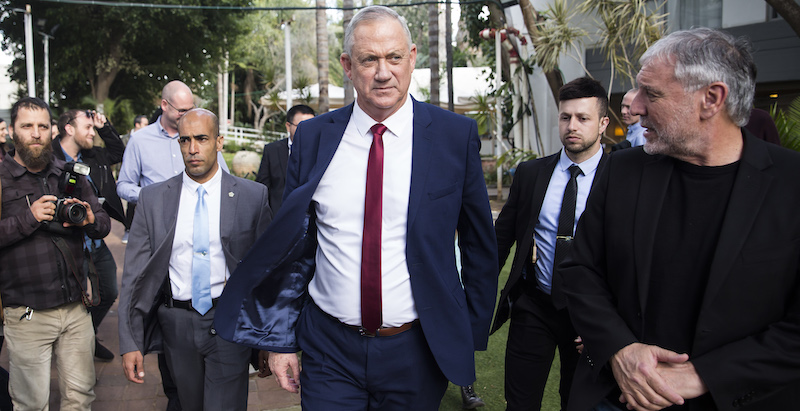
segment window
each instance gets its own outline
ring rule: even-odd
[[[680,29],[687,29],[698,26],[714,28],[720,28],[722,25],[722,0],[681,0],[680,5]]]

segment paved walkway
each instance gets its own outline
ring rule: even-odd
[[[167,400],[162,390],[156,355],[150,354],[145,357],[145,369],[147,373],[144,384],[136,384],[127,381],[122,372],[121,357],[117,356],[112,362],[107,363],[95,361],[97,380],[95,391],[97,398],[92,407],[93,411],[162,411],[166,409]],[[279,388],[272,377],[262,378],[252,375],[249,382],[248,411],[300,411],[300,394],[291,394]],[[101,325],[97,335],[101,343],[115,353],[119,355],[118,318],[116,302]],[[125,245],[120,242],[125,228],[118,222],[112,219],[112,231],[105,240],[114,257],[118,267],[117,272],[118,285],[120,284],[124,259]],[[57,373],[53,365],[51,380],[50,409],[55,411],[60,410]],[[0,352],[0,366],[8,370],[8,354],[6,349]],[[493,218],[496,218],[504,201],[492,201]],[[496,189],[489,188],[489,193],[492,197],[496,196]],[[505,199],[508,195],[508,187],[504,187]]]
[[[145,370],[147,374],[143,385],[128,382],[122,372],[121,360],[119,356],[109,363],[95,362],[97,378],[95,391],[97,398],[92,407],[93,411],[162,411],[166,409],[167,400],[162,391],[156,355],[150,354],[145,357]],[[299,410],[300,398],[298,394],[291,394],[279,388],[272,377],[262,378],[252,375],[249,382],[248,411],[283,410]],[[116,302],[98,330],[98,337],[102,343],[116,354],[119,354],[118,319]],[[124,231],[123,225],[112,219],[112,232],[105,240],[113,254],[118,267],[117,273],[118,285],[121,278],[125,247],[120,241]],[[51,381],[50,410],[60,410],[57,373],[53,365]],[[0,355],[0,366],[8,369],[8,351],[4,349]]]

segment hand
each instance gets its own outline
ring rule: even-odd
[[[104,127],[107,121],[106,117],[105,115],[101,113],[97,113],[96,111],[92,110],[93,116],[92,115],[93,123],[95,128],[100,129]]]
[[[293,393],[297,393],[299,388],[299,382],[298,384],[300,368],[297,356],[294,352],[290,354],[282,353],[269,352],[269,356],[268,361],[270,369],[275,376],[276,380],[281,387],[286,390]],[[288,373],[291,369],[291,374]]]
[[[584,345],[580,336],[579,337],[578,335],[574,341],[576,344],[576,348],[579,354],[582,354],[583,348],[584,350]]]
[[[143,357],[140,351],[134,351],[123,354],[122,359],[123,371],[127,379],[132,382],[140,384],[144,382],[144,377],[145,375],[143,361]]]
[[[610,362],[613,374],[622,392],[619,401],[627,404],[628,409],[655,411],[674,405],[680,405],[684,404],[684,398],[673,388],[666,381],[657,370],[658,363],[683,363],[688,361],[688,355],[676,353],[656,346],[637,343],[633,343],[621,349],[612,357]]]
[[[38,222],[47,221],[52,221],[55,213],[55,203],[54,203],[57,199],[57,197],[50,195],[44,195],[30,205],[30,209],[34,217]]]
[[[88,224],[93,224],[95,221],[95,217],[89,203],[80,200],[76,198],[69,198],[64,200],[64,205],[68,204],[77,203],[82,204],[86,209],[86,218],[82,222],[78,224],[74,224],[66,222],[62,223],[64,227],[69,227],[73,226],[80,227],[86,226]]]
[[[259,369],[258,377],[263,378],[270,376],[272,374],[269,368],[269,352],[267,351],[260,350],[258,354],[258,371]]]
[[[685,399],[690,399],[698,397],[708,392],[708,388],[697,373],[695,368],[691,361],[687,361],[683,363],[658,363],[657,370],[662,377],[673,388]]]

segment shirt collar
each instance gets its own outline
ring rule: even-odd
[[[25,174],[29,170],[16,162],[12,153],[14,152],[10,152],[5,155],[4,161],[0,163],[0,166],[6,167],[14,178],[18,178]],[[61,175],[66,163],[65,161],[58,158],[53,154],[51,154],[51,160],[49,165],[42,171],[35,174],[40,175],[48,175],[52,174],[57,176]]]
[[[603,154],[603,151],[601,147],[593,156],[579,164],[576,165],[582,170],[583,175],[587,175],[595,171],[599,164],[601,158]],[[559,159],[558,168],[563,171],[566,172],[572,164],[576,164],[572,160],[568,158],[564,149],[562,149]]]
[[[219,165],[217,170],[213,177],[208,181],[202,184],[202,185],[207,192],[219,186],[221,182],[221,173],[222,169]],[[183,184],[186,189],[193,193],[197,192],[197,189],[200,184],[189,177],[187,173],[184,170],[182,181]]]
[[[633,124],[632,124],[627,127],[627,134],[629,135],[640,130],[643,130],[644,128],[641,124],[641,122],[637,122]]]
[[[411,126],[413,122],[413,104],[411,96],[408,95],[403,105],[394,113],[389,117],[380,123],[386,126],[391,135],[398,137],[404,129]],[[371,138],[370,131],[371,127],[378,123],[363,111],[356,100],[351,118],[351,121],[354,122],[359,135]]]
[[[165,137],[165,138],[174,139],[178,137],[178,133],[177,132],[175,136],[171,136],[163,127],[161,123],[161,119],[163,115],[160,115],[156,121],[155,123],[157,128],[158,132],[159,135]]]

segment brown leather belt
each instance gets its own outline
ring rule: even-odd
[[[387,327],[378,329],[375,333],[370,332],[361,326],[350,325],[342,323],[344,325],[349,328],[358,332],[361,336],[370,337],[385,337],[397,335],[410,329],[419,322],[418,318],[417,320],[403,324],[397,327]]]

